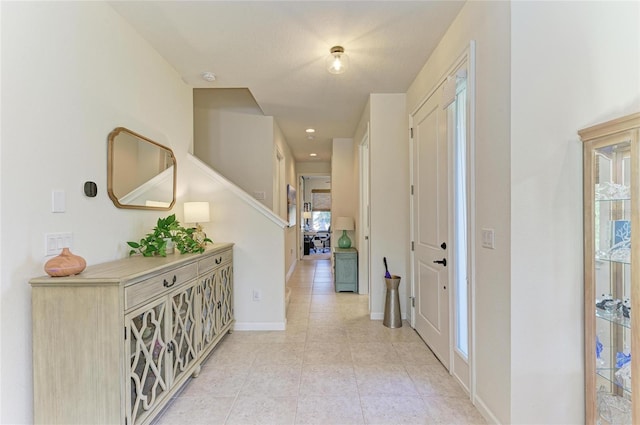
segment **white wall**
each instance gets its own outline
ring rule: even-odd
[[[582,173],[582,145],[576,133],[579,129],[640,110],[640,2],[514,2],[511,7],[512,30],[511,55],[511,214],[512,218],[511,243],[511,347],[511,423],[550,424],[584,423],[583,368]]]
[[[297,257],[297,242],[298,230],[300,229],[299,212],[302,207],[300,188],[298,188],[298,184],[296,172],[296,163],[290,148],[278,124],[274,120],[274,146],[281,152],[284,157],[284,176],[282,176],[285,183],[280,187],[274,189],[280,191],[280,195],[281,205],[280,204],[281,218],[286,220],[287,208],[287,183],[296,189],[297,201],[297,209],[296,213],[298,219],[296,225],[285,229],[285,241],[284,254],[285,260],[284,269],[288,276],[293,271]]]
[[[473,249],[476,260],[475,288],[476,294],[475,328],[476,338],[475,350],[477,406],[493,422],[510,423],[511,370],[508,366],[511,362],[511,333],[510,230],[510,92],[510,2],[467,2],[407,92],[407,113],[411,113],[443,77],[448,69],[469,44],[470,40],[477,40],[476,86],[475,171],[476,199],[474,219],[476,223],[476,243]],[[496,249],[492,250],[481,248],[479,233],[483,227],[495,229]],[[532,361],[540,361],[527,356]],[[544,25],[537,30],[543,31]]]
[[[335,138],[333,141],[333,150],[331,168],[331,213],[332,223],[331,227],[332,233],[332,246],[337,246],[337,242],[343,231],[335,229],[335,222],[337,217],[351,217],[355,220],[357,204],[357,197],[355,193],[356,182],[353,177],[352,169],[354,152],[354,146],[353,139],[347,138]],[[357,242],[354,231],[346,232],[351,240],[351,246],[357,249]]]
[[[226,178],[252,196],[257,192],[264,192],[264,199],[258,200],[263,204],[280,215],[285,221],[287,216],[286,191],[287,184],[297,187],[295,164],[294,158],[283,134],[273,117],[263,115],[248,89],[199,89],[194,91],[194,152],[196,156]],[[281,266],[290,271],[296,260],[296,246],[297,236],[294,227],[285,229],[284,262]],[[276,149],[284,156],[284,167],[283,184],[277,189],[275,180],[277,163],[275,156]],[[279,200],[275,195],[280,190]]]
[[[194,104],[194,151],[195,155],[230,180],[250,194],[257,192],[264,192],[264,198],[259,201],[273,210],[273,174],[274,122],[273,117],[263,116],[211,107],[208,103],[202,101]],[[207,95],[215,95],[215,92],[206,92]]]
[[[184,84],[178,74],[105,2],[2,2],[1,30],[2,44],[2,114],[0,172],[0,226],[3,235],[0,242],[1,336],[0,373],[0,423],[32,424],[31,316],[29,278],[44,274],[44,233],[70,231],[74,236],[73,252],[84,257],[89,265],[127,256],[126,240],[136,240],[150,230],[157,218],[171,213],[116,209],[106,194],[107,136],[114,127],[124,126],[171,148],[176,155],[178,167],[178,202],[174,211],[182,219],[182,202],[210,195],[213,221],[206,225],[206,231],[214,240],[235,242],[235,283],[239,292],[235,301],[236,319],[248,328],[284,327],[284,223],[261,213],[257,215],[227,189],[211,183],[211,179],[189,159],[193,128],[191,89]],[[51,213],[51,190],[64,190],[66,194],[66,213]],[[258,306],[245,302],[247,291],[254,286],[263,290],[264,301]],[[87,198],[82,193],[82,184],[88,180],[96,181],[98,188],[97,198]],[[261,260],[268,249],[271,262]]]
[[[409,250],[410,246],[409,223],[409,151],[408,124],[405,94],[371,94],[369,99],[370,145],[370,206],[371,224],[370,228],[371,318],[382,320],[384,313],[384,301],[386,294],[383,257],[387,257],[390,272],[402,277],[398,292],[401,302],[401,313],[403,318],[407,317],[407,307],[409,275]],[[359,189],[356,185],[352,195],[357,205]],[[362,138],[360,134],[358,141]]]
[[[158,213],[116,209],[106,194],[106,156],[107,136],[116,126],[125,126],[173,149],[178,160],[178,170],[191,143],[192,123],[191,92],[174,70],[133,31],[106,3],[55,3],[3,2],[2,7],[2,146],[1,205],[14,207],[2,210],[2,269],[1,368],[2,408],[0,423],[32,423],[31,316],[29,278],[44,274],[44,233],[64,231],[74,232],[73,252],[82,256],[91,264],[126,256],[125,241],[140,237],[158,217]],[[51,193],[53,189],[66,191],[66,213],[51,213]],[[87,198],[82,193],[83,182],[93,180],[99,188],[97,198]],[[178,194],[185,190],[185,181],[179,178]]]
[[[322,174],[331,175],[331,162],[296,162],[296,168],[298,175],[313,174]]]
[[[285,326],[285,259],[284,254],[287,241],[286,222],[249,195],[195,157],[190,156],[186,162],[187,170],[184,177],[190,184],[184,200],[209,201],[211,208],[211,221],[203,226],[207,235],[215,241],[234,241],[234,312],[236,321],[235,330],[283,330]],[[260,301],[253,301],[253,290],[261,291],[262,297]]]

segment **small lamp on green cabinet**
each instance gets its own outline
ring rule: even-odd
[[[336,217],[335,228],[343,231],[342,235],[338,241],[338,247],[344,249],[351,247],[351,241],[347,234],[347,231],[355,229],[354,225],[354,221],[352,217]]]

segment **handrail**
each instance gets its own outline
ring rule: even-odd
[[[187,153],[187,158],[197,166],[210,177],[221,183],[229,190],[241,199],[258,211],[263,215],[282,228],[288,227],[288,223],[263,204],[256,200],[245,191],[234,183],[229,180],[213,169],[208,165],[192,154]]]

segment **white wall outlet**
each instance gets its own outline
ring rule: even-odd
[[[45,234],[45,256],[57,255],[61,252],[63,248],[72,248],[73,240],[73,236],[71,232],[63,232],[59,233],[49,233]]]
[[[259,290],[253,290],[252,295],[252,300],[258,302],[256,301],[261,301],[262,297],[262,292]]]
[[[494,229],[485,228],[481,228],[481,236],[482,242],[481,240],[482,247],[491,249],[495,249],[495,236]]]

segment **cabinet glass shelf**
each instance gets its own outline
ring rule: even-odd
[[[623,316],[621,318],[619,314],[610,314],[602,310],[596,309],[596,317],[600,319],[604,320],[613,324],[619,325],[625,328],[631,329],[631,319]]]

